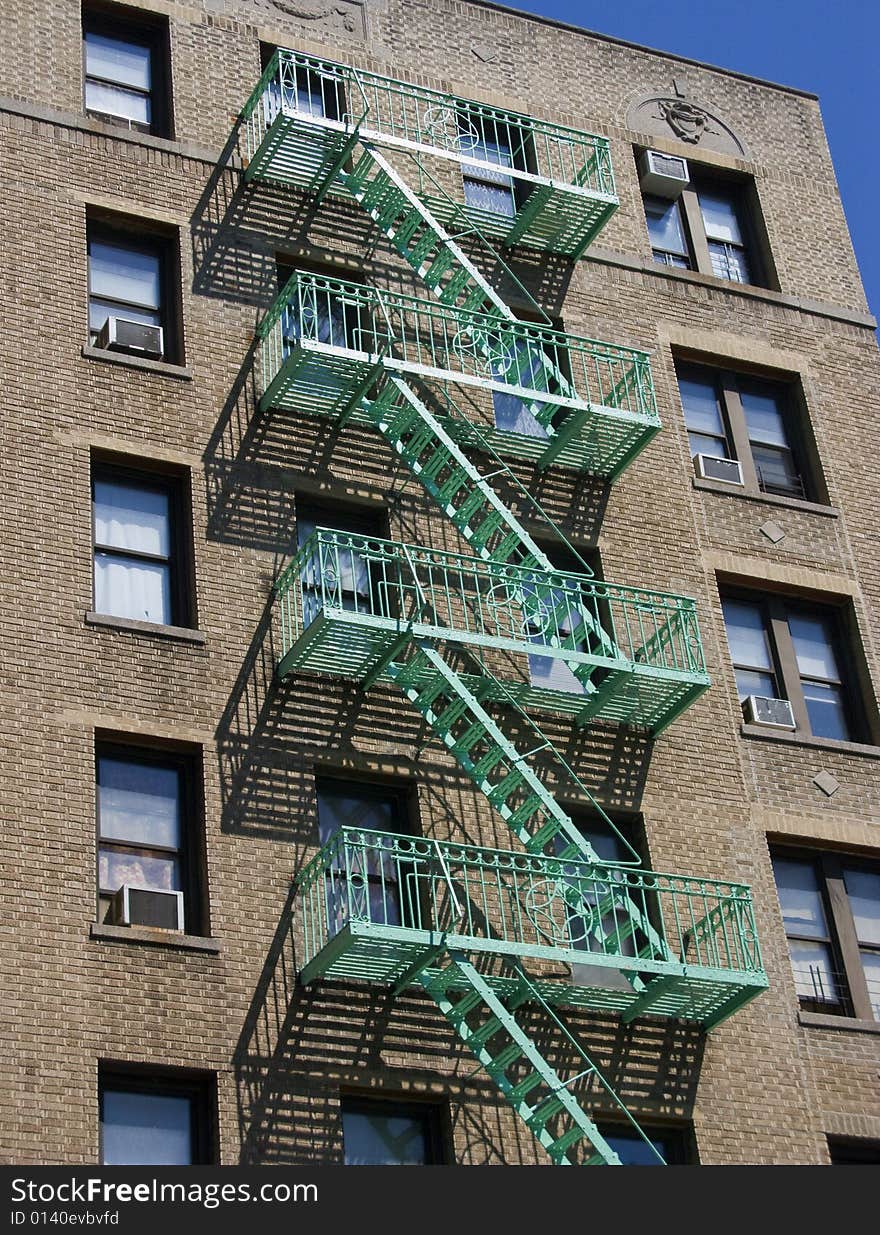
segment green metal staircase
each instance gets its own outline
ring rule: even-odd
[[[302,982],[333,976],[389,982],[395,992],[420,984],[555,1165],[617,1164],[618,1159],[571,1087],[598,1086],[600,1106],[616,1106],[636,1126],[620,1099],[554,1012],[552,1003],[616,1010],[628,1020],[647,1011],[716,1023],[766,984],[738,891],[702,893],[706,909],[694,917],[692,891],[675,889],[672,908],[689,905],[691,925],[676,921],[671,946],[657,897],[661,884],[605,868],[555,793],[585,798],[600,817],[615,827],[483,655],[492,638],[479,631],[462,673],[441,649],[453,632],[419,577],[407,546],[396,546],[398,575],[389,574],[390,549],[372,547],[383,574],[362,615],[324,595],[316,617],[302,595],[290,601],[291,572],[277,586],[288,612],[299,613],[297,637],[285,648],[279,672],[322,666],[335,654],[339,672],[353,666],[365,689],[381,680],[398,688],[522,845],[529,886],[499,877],[509,860],[429,841],[407,853],[393,837],[333,839],[296,881],[304,900]],[[444,309],[429,325],[445,339],[451,321],[457,341],[496,379],[499,336],[527,330],[471,255],[478,248],[506,279],[519,283],[486,236],[578,257],[617,205],[602,139],[284,50],[275,55],[243,112],[246,179],[267,179],[357,203]],[[260,329],[270,356],[262,406],[303,398],[310,409],[373,426],[469,546],[475,561],[506,575],[502,591],[521,615],[522,628],[553,629],[553,651],[581,686],[577,717],[626,715],[639,666],[660,680],[679,628],[656,623],[625,651],[603,625],[598,606],[581,601],[492,481],[519,486],[488,440],[458,409],[448,387],[464,373],[406,360],[407,336],[394,328],[386,304],[367,305],[359,290],[324,279],[328,322],[336,305],[357,314],[357,343],[304,337],[303,315],[284,333],[293,280]],[[524,402],[543,430],[541,466],[560,461],[595,410],[561,357],[555,334],[507,346],[508,385],[535,390]],[[492,168],[483,136],[489,123],[508,136],[510,182],[517,185],[515,217],[505,222],[453,199],[427,165],[428,159]],[[526,1009],[550,1018],[585,1066],[565,1081],[543,1055],[516,1013]],[[360,858],[370,850],[379,871],[393,850],[400,920],[375,919]],[[578,986],[524,973],[523,956],[592,964],[619,979]],[[481,871],[484,918],[502,913],[496,930],[473,922],[471,901],[460,899],[449,868]],[[612,423],[635,378],[646,410],[643,370],[634,368],[606,385],[602,411]],[[659,427],[645,414],[605,468],[612,479]],[[517,710],[536,740],[527,752],[508,739],[494,711]],[[709,682],[698,674],[686,679],[653,728],[660,728]],[[513,978],[477,970],[474,953],[514,966]],[[530,497],[535,524],[557,541],[561,533]],[[418,301],[398,298],[393,311],[420,321]],[[416,188],[390,159],[389,151],[414,163]],[[516,651],[529,644],[521,629],[519,641],[497,637],[494,644]],[[480,470],[462,447],[493,459],[491,471]],[[446,373],[441,413],[430,380]],[[478,579],[459,610],[485,594]],[[405,584],[400,580],[400,556],[413,568]],[[696,949],[703,963],[694,974],[687,953]],[[499,876],[487,896],[486,869]],[[583,924],[580,942],[572,940],[574,921]],[[381,331],[369,323],[381,309]]]
[[[591,1059],[575,1041],[520,966],[516,987],[504,997],[499,996],[463,953],[452,951],[445,966],[432,975],[421,975],[420,982],[463,1042],[497,1085],[505,1100],[547,1152],[553,1165],[620,1165],[620,1160],[569,1087],[576,1081],[595,1079],[603,1093],[627,1117],[653,1151],[659,1163],[663,1161]],[[538,1005],[554,1021],[575,1048],[585,1066],[574,1077],[564,1081],[544,1057],[516,1017],[516,1010],[525,1004]]]

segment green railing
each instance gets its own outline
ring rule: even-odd
[[[309,966],[345,928],[354,923],[380,928],[375,938],[408,944],[420,933],[431,935],[433,943],[468,951],[580,964],[632,974],[701,977],[717,981],[725,975],[753,980],[756,986],[766,985],[749,889],[745,885],[602,864],[594,864],[353,828],[341,828],[307,865],[296,881],[303,968]]]
[[[263,390],[277,389],[287,362],[297,363],[301,349],[339,361],[350,356],[353,367],[367,362],[388,369],[486,390],[520,399],[534,420],[533,432],[546,438],[557,430],[565,433],[565,422],[559,411],[605,413],[623,421],[631,418],[651,436],[660,427],[648,353],[557,331],[546,327],[448,307],[442,304],[337,279],[297,271],[290,279],[260,325]],[[326,381],[338,382],[338,363]]]
[[[487,179],[532,185],[550,185],[587,196],[600,195],[617,202],[608,140],[587,132],[541,120],[286,49],[277,50],[242,111],[246,156],[253,159],[277,115],[290,116],[333,131],[358,132],[366,139],[455,161]]]
[[[654,670],[685,677],[705,679],[706,669],[694,600],[685,597],[615,584],[568,572],[550,573],[324,528],[315,531],[276,583],[281,613],[283,658],[319,614],[353,626],[372,627],[392,635],[408,629],[416,638],[445,640],[475,647],[564,660],[569,663]]]

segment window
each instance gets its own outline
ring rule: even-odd
[[[94,604],[96,613],[162,625],[188,626],[192,612],[183,544],[189,541],[182,479],[178,476],[137,471],[124,466],[100,463],[93,468]]]
[[[634,824],[632,820],[613,819],[614,827],[599,815],[589,815],[576,808],[566,807],[579,832],[590,845],[601,861],[613,866],[621,864],[631,867],[639,857],[638,847],[633,842]],[[622,956],[635,956],[638,948],[644,947],[646,940],[640,932],[630,933],[628,929],[630,918],[630,900],[623,886],[618,907],[610,903],[597,928],[602,938],[608,940],[619,930],[620,940],[607,949]],[[579,984],[629,990],[630,984],[622,974],[612,968],[586,964],[572,965],[572,979]],[[595,935],[596,927],[569,908],[569,926],[573,948],[601,952],[606,950]],[[604,881],[591,890],[588,886],[584,893],[584,902],[591,907],[609,899],[609,885]],[[561,835],[557,840],[558,851],[562,853],[568,842]],[[647,897],[649,912],[657,910]]]
[[[374,848],[366,853],[366,869],[356,871],[346,866],[345,859],[328,876],[328,919],[339,929],[346,921],[348,904],[354,905],[364,917],[377,924],[395,926],[417,923],[421,920],[418,908],[413,898],[417,893],[415,877],[411,877],[408,865],[394,859],[392,854],[378,853]],[[405,835],[413,835],[412,798],[407,790],[395,787],[321,778],[317,782],[319,841],[323,847],[343,826],[367,831]],[[346,874],[357,874],[360,878],[350,885],[346,884]],[[365,886],[366,899],[362,903],[357,900]]]
[[[380,597],[372,597],[372,580],[367,560],[353,549],[341,549],[332,555],[331,571],[323,571],[321,555],[317,552],[304,564],[302,572],[304,600],[304,626],[308,626],[321,609],[325,601],[348,612],[381,612]],[[375,512],[334,506],[324,507],[297,503],[297,545],[302,548],[318,527],[382,538],[387,535],[387,523],[384,511]],[[323,565],[327,565],[326,556]]]
[[[865,718],[852,684],[853,673],[849,667],[840,612],[834,608],[809,604],[779,595],[758,597],[754,594],[733,592],[722,597],[724,620],[741,703],[750,695],[789,699],[796,731],[820,738],[847,741],[865,740],[866,732]]]
[[[492,113],[483,114],[480,110],[467,110],[458,113],[458,140],[460,152],[474,157],[492,168],[466,163],[462,165],[465,203],[474,208],[494,214],[513,218],[531,191],[531,185],[510,175],[505,169],[528,171],[533,162],[532,135],[522,126],[522,122],[510,123]]]
[[[151,21],[143,14],[129,15],[129,11],[94,7],[83,12],[84,95],[85,109],[89,113],[136,130],[161,136],[171,136],[168,41],[167,23],[157,18]]]
[[[832,1165],[880,1165],[880,1142],[874,1140],[855,1138],[828,1137],[828,1147]]]
[[[341,1102],[345,1165],[442,1165],[444,1160],[441,1126],[441,1107],[434,1105],[392,1101],[385,1099],[343,1097]]]
[[[646,195],[643,199],[649,236],[655,261],[685,269],[694,269],[693,261],[686,237],[685,227],[680,200],[672,200]]]
[[[772,854],[773,867],[800,1005],[807,1010],[880,1021],[880,864],[830,851],[816,853],[781,849]]]
[[[171,291],[179,287],[176,242],[170,237],[90,219],[87,231],[89,279],[89,342],[94,346],[108,318],[112,316],[144,325],[162,327],[162,360],[178,362],[182,351],[179,327],[179,311]]]
[[[724,176],[688,160],[691,184],[674,199],[644,193],[643,200],[648,234],[654,260],[665,265],[697,271],[730,281],[761,286],[770,286],[770,264],[754,186],[747,182]]]
[[[622,1165],[649,1166],[662,1165],[634,1127],[615,1123],[599,1123],[599,1130],[613,1150],[618,1154]],[[650,1125],[640,1124],[652,1147],[661,1155],[667,1165],[688,1165],[694,1160],[691,1144],[691,1136],[687,1130],[678,1128],[657,1128]]]
[[[305,63],[295,65],[289,58],[284,65],[284,85],[282,90],[281,80],[277,72],[262,99],[267,121],[270,125],[282,109],[282,101],[288,112],[295,111],[312,118],[325,118],[340,121],[346,114],[345,94],[343,81],[337,70],[329,63],[318,68]],[[265,71],[277,49],[274,45],[260,43],[261,69]],[[315,140],[323,145],[323,139],[316,135]]]
[[[560,349],[552,336],[543,336],[537,330],[534,336],[518,338],[514,347],[491,361],[493,378],[548,394],[559,394],[570,381],[569,358],[565,349]],[[530,399],[497,390],[492,392],[495,425],[499,430],[544,439],[550,437],[547,431],[535,414],[547,411],[547,401]],[[552,418],[554,425],[570,414],[570,409],[557,408]],[[554,321],[550,329],[563,330],[562,322]]]
[[[213,1097],[211,1084],[207,1078],[182,1077],[177,1074],[152,1074],[138,1070],[130,1074],[102,1069],[99,1081],[100,1160],[103,1165],[206,1165],[213,1161],[212,1150]]]
[[[97,805],[99,921],[105,921],[111,898],[124,885],[183,894],[184,931],[199,934],[204,927],[196,840],[200,832],[197,821],[201,813],[200,767],[193,755],[165,749],[145,749],[102,740],[96,747],[96,801]]]
[[[573,590],[546,590],[535,587],[526,626],[529,641],[546,645],[551,638],[569,640],[576,632],[581,631],[573,646],[575,650],[585,652],[598,644],[603,637],[602,624],[608,620],[601,603],[597,604],[587,597],[581,601]],[[573,693],[584,693],[585,687],[562,657],[529,655],[529,671],[532,684],[550,690],[557,690]],[[542,548],[556,568],[567,573],[586,574],[583,563],[562,544],[542,544]],[[598,580],[602,579],[601,564],[597,549],[581,549],[580,554]],[[585,622],[585,615],[590,618],[593,630],[588,632]]]
[[[798,400],[793,384],[679,361],[676,371],[692,457],[701,454],[739,461],[744,488],[747,492],[768,494],[803,500],[816,500],[816,490],[807,463],[807,452],[804,448],[804,416],[799,413]]]

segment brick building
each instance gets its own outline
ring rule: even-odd
[[[7,1002],[0,1117],[2,1159],[22,1163],[189,1161],[256,1164],[399,1160],[478,1164],[656,1160],[727,1164],[877,1160],[880,993],[880,722],[876,707],[877,469],[864,435],[880,393],[874,338],[815,97],[473,0],[146,0],[128,5],[42,0],[7,13],[3,80],[6,517],[3,968]]]

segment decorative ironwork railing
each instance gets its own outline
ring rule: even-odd
[[[345,827],[334,835],[304,869],[296,881],[304,966],[310,963],[339,932],[353,922],[393,929],[404,941],[414,932],[429,932],[448,946],[467,950],[586,964],[635,973],[652,970],[673,975],[684,967],[691,974],[700,969],[765,979],[749,889],[745,885],[603,864],[597,864]]]
[[[534,419],[532,433],[547,436],[543,424],[559,424],[559,409],[602,408],[635,418],[652,431],[660,426],[648,353],[565,333],[544,326],[501,318],[489,313],[472,312],[402,294],[299,271],[292,276],[259,327],[264,390],[272,387],[295,348],[382,364],[384,368],[498,392],[521,400]]]
[[[558,658],[574,664],[642,667],[704,678],[706,669],[694,600],[677,595],[618,585],[571,572],[547,572],[320,527],[314,532],[275,584],[280,600],[283,657],[320,612],[352,625],[382,627],[390,632],[410,629],[416,638],[439,638],[476,647]]]
[[[252,159],[278,114],[290,115],[329,129],[353,132],[382,143],[453,160],[489,183],[551,184],[588,195],[600,194],[616,201],[608,140],[584,131],[538,119],[291,50],[279,48],[273,56],[242,111],[246,156]]]

